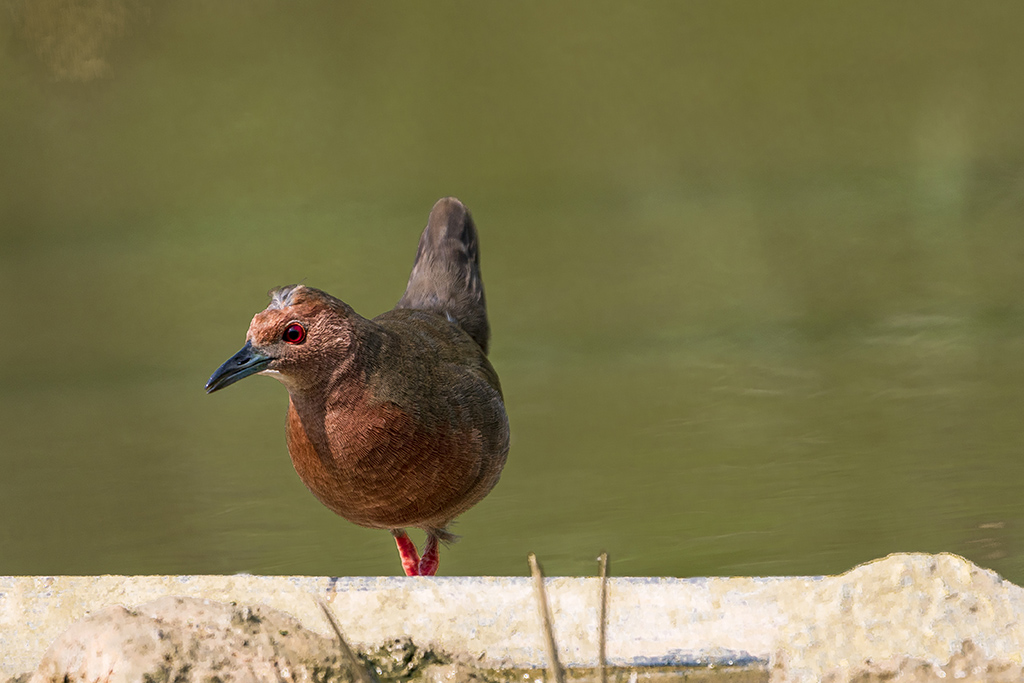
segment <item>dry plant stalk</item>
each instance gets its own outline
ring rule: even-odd
[[[540,566],[534,553],[530,553],[528,558],[535,585],[539,611],[545,637],[545,647],[549,666],[548,671],[555,683],[565,683],[565,675],[558,659],[557,648],[554,636],[552,620],[548,606],[543,574]]]
[[[601,683],[607,683],[606,635],[608,580],[609,560],[607,552],[602,552],[598,559],[599,565],[599,574],[601,586],[600,595],[599,620],[599,644],[598,663]]]
[[[318,598],[318,602],[328,621],[335,633],[339,641],[339,649],[353,676],[358,683],[375,683],[374,679],[367,670],[360,662],[343,637],[340,627],[335,617],[329,607],[323,600]]]

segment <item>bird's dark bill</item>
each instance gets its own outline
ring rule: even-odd
[[[251,347],[251,343],[247,341],[245,345],[215,371],[206,384],[206,392],[211,393],[228,386],[246,377],[264,370],[273,359]]]

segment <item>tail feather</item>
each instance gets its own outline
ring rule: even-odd
[[[477,231],[469,211],[458,199],[451,197],[439,200],[434,206],[420,240],[416,257],[405,292],[395,308],[429,310],[444,314],[463,328],[486,353],[488,349],[490,332],[480,271]]]

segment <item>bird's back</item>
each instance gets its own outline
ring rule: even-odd
[[[376,401],[393,407],[417,426],[416,448],[422,454],[407,465],[406,475],[416,471],[418,497],[449,521],[479,501],[497,482],[509,450],[509,427],[497,374],[480,347],[467,333],[433,311],[394,309],[372,320],[380,332],[381,364],[369,362],[366,375],[368,387]],[[435,522],[429,526],[444,526]]]

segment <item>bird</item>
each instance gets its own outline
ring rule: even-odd
[[[482,500],[498,482],[509,451],[510,429],[499,378],[488,358],[490,332],[479,262],[478,234],[471,214],[461,201],[450,196],[435,203],[422,233],[406,289],[393,309],[367,320],[347,304],[321,290],[301,284],[272,288],[268,306],[252,318],[243,347],[215,371],[204,387],[210,394],[257,373],[279,379],[289,393],[285,440],[294,468],[307,488],[329,509],[357,525],[390,531],[396,543],[406,576],[435,576],[439,563],[439,544],[450,544],[459,538],[448,529],[455,518]],[[427,534],[421,557],[405,528],[419,528]]]

